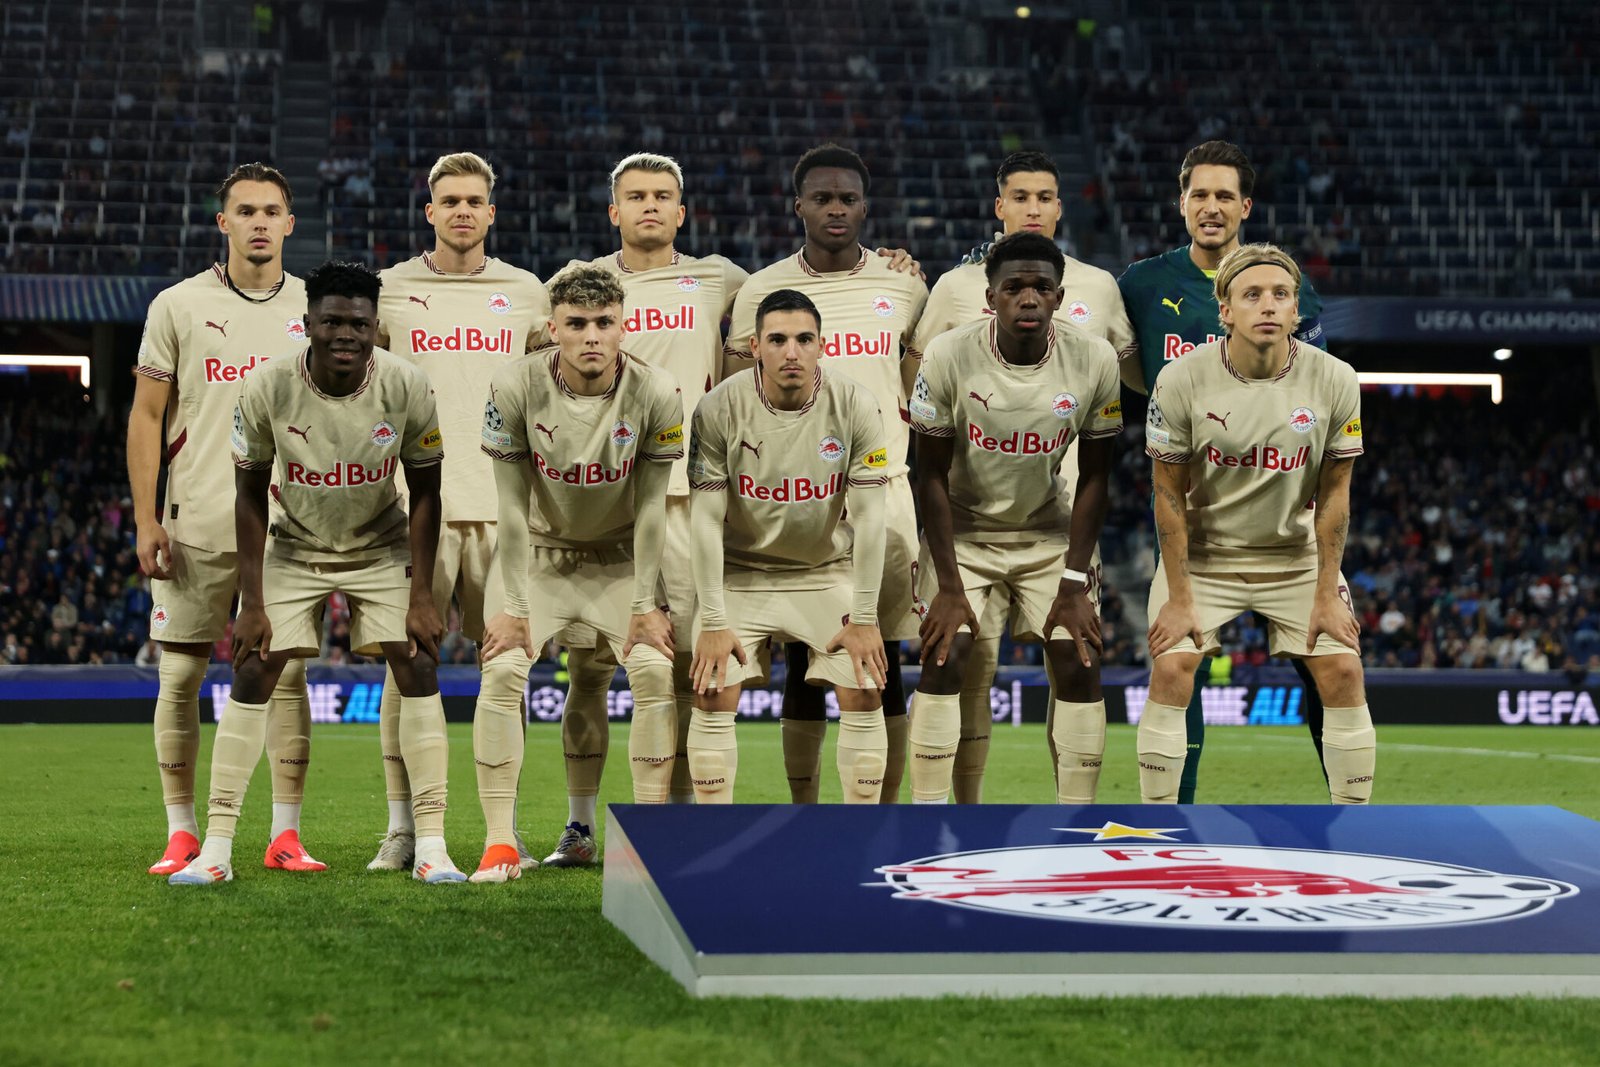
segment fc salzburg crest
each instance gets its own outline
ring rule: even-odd
[[[1180,843],[1164,834],[1136,831],[1128,836],[1156,839],[1126,843],[1041,845],[947,854],[877,868],[897,900],[924,901],[1035,918],[1190,929],[1343,931],[1399,929],[1501,921],[1535,914],[1579,890],[1566,882],[1409,858],[1310,849]]]

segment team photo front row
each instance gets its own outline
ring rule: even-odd
[[[611,173],[619,253],[566,266],[548,282],[485,254],[495,175],[474,153],[441,157],[428,176],[435,249],[382,272],[330,261],[299,280],[281,267],[293,200],[280,173],[259,163],[238,167],[219,192],[229,260],[158,295],[141,346],[127,443],[141,566],[152,578],[152,636],[163,645],[154,733],[168,819],[168,849],[150,871],[183,886],[232,880],[234,832],[251,774],[265,751],[274,792],[267,869],[322,871],[298,837],[310,743],[304,662],[320,653],[326,598],[344,594],[352,652],[385,660],[380,726],[389,824],[369,870],[407,870],[424,883],[505,882],[538,865],[516,826],[529,668],[552,641],[567,649],[570,684],[562,723],[569,819],[545,866],[594,865],[599,784],[607,746],[606,694],[621,665],[634,708],[627,746],[635,803],[732,803],[738,778],[737,705],[742,684],[765,681],[777,643],[786,668],[782,747],[791,799],[818,800],[830,685],[837,699],[836,769],[845,803],[943,803],[980,801],[999,633],[1042,644],[1051,686],[1046,734],[1059,804],[1094,803],[1105,749],[1098,544],[1107,513],[1124,386],[1150,394],[1145,429],[1159,558],[1149,597],[1151,685],[1137,731],[1140,794],[1146,803],[1190,802],[1202,736],[1196,687],[1225,624],[1249,611],[1266,620],[1272,652],[1296,662],[1315,713],[1311,726],[1334,803],[1369,802],[1376,750],[1343,560],[1353,462],[1363,449],[1356,373],[1317,346],[1316,296],[1291,257],[1272,245],[1240,243],[1254,173],[1236,146],[1209,141],[1186,156],[1179,182],[1192,245],[1131,267],[1120,283],[1063,255],[1052,238],[1060,210],[1053,162],[1018,152],[1001,164],[995,210],[1005,229],[929,292],[909,254],[860,245],[869,176],[855,153],[830,145],[807,152],[792,175],[802,251],[750,275],[724,258],[677,252],[684,176],[671,158],[639,153]],[[476,871],[462,872],[445,847],[448,740],[436,669],[451,608],[480,652],[472,751],[487,837]],[[200,684],[237,592],[232,689],[214,738],[203,842],[194,808]],[[1216,317],[1183,326],[1221,334],[1166,357],[1133,303],[1214,306]],[[922,671],[909,701],[900,686],[900,642],[920,640]]]

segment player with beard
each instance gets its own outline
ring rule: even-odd
[[[485,159],[469,151],[440,156],[428,173],[430,199],[424,212],[435,233],[433,250],[382,271],[379,345],[421,367],[434,389],[443,432],[452,441],[475,441],[494,372],[547,341],[549,302],[545,287],[535,275],[487,254],[487,237],[496,219],[495,172]],[[496,534],[493,463],[476,448],[451,448],[442,473],[442,523],[434,579],[434,603],[442,618],[448,618],[452,597],[458,605],[463,633],[481,643],[484,619],[501,610],[502,584],[493,564]],[[401,870],[411,865],[415,847],[410,784],[399,746],[400,691],[387,673],[380,708],[380,731],[389,814],[388,828],[369,870]],[[529,663],[518,663],[515,650],[484,667],[475,715],[475,738],[486,728],[479,723],[500,723],[506,710],[521,709]],[[479,782],[510,756],[489,739],[476,738],[493,766],[478,765]],[[538,862],[522,849],[524,868]]]
[[[551,282],[553,346],[503,369],[495,377],[481,427],[482,449],[493,458],[503,535],[498,548],[507,606],[488,621],[483,649],[486,666],[515,648],[528,656],[575,623],[595,630],[626,671],[635,709],[629,756],[635,802],[667,802],[676,748],[673,684],[674,624],[664,609],[660,578],[665,538],[667,490],[674,465],[683,455],[682,406],[672,377],[623,351],[625,300],[622,284],[608,270],[583,265],[563,272]],[[516,782],[523,755],[519,712],[506,714],[493,733],[512,758],[493,767],[496,789],[482,791],[489,844],[473,881],[501,881],[519,874],[507,800]],[[528,538],[510,536],[510,530],[527,528]]]
[[[748,361],[756,333],[756,310],[770,293],[789,288],[805,294],[817,307],[824,325],[820,343],[827,375],[838,374],[866,387],[879,407],[888,454],[885,517],[886,540],[877,621],[884,643],[887,675],[883,704],[889,751],[880,802],[897,803],[905,768],[907,724],[899,661],[900,642],[915,637],[919,626],[911,605],[916,555],[916,524],[907,464],[909,437],[905,399],[920,360],[910,341],[929,293],[917,270],[896,270],[897,260],[874,254],[859,242],[867,215],[870,174],[858,154],[832,143],[806,151],[793,169],[794,209],[804,228],[804,245],[797,253],[751,275],[735,303],[728,336],[729,356]],[[826,715],[822,690],[807,684],[809,650],[803,642],[785,644],[786,676],[783,710],[783,747],[792,800],[797,803],[816,802]]]
[[[987,302],[986,260],[997,241],[1010,234],[1031,233],[1054,239],[1062,214],[1058,168],[1045,153],[1021,150],[1005,157],[998,170],[994,213],[1003,228],[993,241],[975,248],[960,265],[944,274],[934,286],[914,339],[914,347],[925,354],[935,337],[995,313]],[[993,719],[991,688],[998,664],[1001,629],[1006,625],[1006,597],[989,597],[985,603],[990,614],[981,620],[962,670],[960,741],[954,761],[952,796],[957,803],[980,803]],[[1106,271],[1063,256],[1062,296],[1053,313],[1058,332],[1081,330],[1105,339],[1119,352],[1132,341],[1132,333],[1115,278]],[[1078,480],[1078,443],[1076,437],[1069,446],[1062,469],[1063,506],[1070,512],[1072,491]],[[1045,658],[1045,668],[1052,680],[1046,735],[1053,770],[1058,764],[1054,738],[1055,697],[1052,658]],[[1092,594],[1098,602],[1101,568],[1098,544],[1087,568]]]
[[[887,656],[876,622],[884,545],[882,492],[889,460],[882,421],[871,393],[845,376],[821,368],[823,321],[814,302],[796,290],[770,292],[756,309],[751,349],[756,365],[733,374],[703,399],[698,409],[689,472],[693,487],[693,559],[699,603],[693,672],[697,696],[688,749],[693,783],[700,803],[732,803],[738,760],[734,725],[739,694],[752,655],[773,640],[800,642],[808,649],[806,676],[812,686],[833,685],[841,714],[836,763],[846,803],[879,803],[888,748],[880,699]]]
[[[1224,337],[1199,347],[1162,372],[1149,401],[1146,436],[1155,490],[1155,524],[1163,557],[1149,596],[1151,689],[1137,732],[1141,794],[1146,803],[1176,803],[1185,755],[1184,711],[1202,653],[1218,651],[1218,630],[1247,610],[1266,620],[1271,654],[1303,659],[1327,705],[1323,710],[1322,755],[1333,804],[1368,804],[1373,788],[1376,738],[1364,691],[1358,626],[1340,566],[1350,523],[1350,485],[1354,461],[1363,451],[1358,380],[1351,366],[1296,338],[1301,270],[1289,256],[1271,245],[1253,244],[1234,249],[1220,261],[1213,287]]]
[[[1051,321],[1062,299],[1063,255],[1045,235],[1021,233],[998,240],[984,263],[989,282],[986,300],[996,314],[940,335],[928,349],[909,404],[913,427],[918,433],[918,486],[925,533],[917,583],[924,660],[911,721],[911,783],[915,803],[946,803],[961,723],[958,692],[980,619],[1014,617],[1016,635],[1042,640],[1061,694],[1052,717],[1059,803],[1093,804],[1103,757],[1106,713],[1099,678],[1101,648],[1097,589],[1087,572],[1107,509],[1109,475],[1122,419],[1115,350],[1105,341]],[[1059,487],[1069,445],[1082,437],[1081,468],[1070,498]]]
[[[674,242],[685,217],[683,171],[673,158],[653,153],[634,153],[617,162],[610,175],[612,198],[607,212],[620,237],[620,249],[587,263],[616,275],[626,295],[625,343],[630,354],[670,374],[680,391],[687,424],[696,405],[721,377],[722,323],[748,273],[719,254],[698,258],[677,249]],[[598,795],[609,739],[606,697],[616,666],[604,645],[596,649],[592,633],[568,632],[570,682],[562,720],[569,812],[555,850],[544,862],[552,866],[583,866],[597,861],[594,833]],[[694,591],[689,552],[689,487],[685,459],[674,463],[667,498],[666,543],[662,573],[670,615],[683,633],[674,661],[675,748],[670,795],[673,802],[693,802],[685,747],[693,704],[687,629],[694,617]],[[636,723],[630,742],[631,749],[641,725]],[[652,758],[640,753],[630,754],[630,759]],[[641,748],[654,751],[653,741]]]
[[[356,653],[385,655],[402,695],[400,734],[403,754],[412,777],[417,845],[414,878],[433,884],[465,881],[446,852],[443,831],[448,753],[436,668],[442,624],[432,601],[431,574],[437,548],[442,437],[431,388],[422,372],[404,360],[374,348],[380,280],[360,264],[325,263],[307,277],[306,327],[310,348],[298,356],[276,359],[248,378],[235,405],[231,439],[237,471],[235,503],[241,594],[233,635],[234,684],[213,745],[207,833],[197,858],[168,880],[175,885],[212,885],[232,880],[232,840],[249,780],[263,748],[268,698],[287,661],[319,654],[321,608],[330,594],[341,591],[351,603],[351,644]],[[411,507],[402,507],[393,475],[402,463],[407,471]],[[268,527],[268,491],[280,508]]]
[[[151,635],[162,647],[154,722],[155,744],[168,826],[168,847],[148,873],[169,876],[184,868],[200,852],[193,790],[199,746],[199,694],[214,643],[224,637],[240,574],[233,511],[233,466],[226,461],[229,424],[244,376],[270,358],[296,351],[304,340],[305,285],[283,268],[283,241],[294,230],[293,199],[287,179],[270,165],[251,163],[236,167],[219,188],[217,225],[228,241],[228,259],[160,293],[151,304],[136,367],[136,390],[128,425],[127,454],[141,571],[152,578]],[[272,836],[263,861],[271,869],[320,872],[326,866],[309,855],[299,840],[299,822],[310,749],[310,713],[303,660],[288,664],[271,695],[266,730],[273,794]],[[157,501],[157,481],[162,458],[170,465],[164,505]]]
[[[1180,209],[1191,243],[1131,265],[1117,281],[1133,326],[1134,341],[1120,350],[1122,382],[1138,393],[1152,392],[1163,369],[1198,347],[1218,340],[1218,311],[1213,281],[1223,258],[1241,245],[1240,230],[1252,210],[1255,173],[1243,151],[1235,144],[1211,140],[1191,149],[1179,169]],[[1205,733],[1201,691],[1210,676],[1210,659],[1201,661],[1186,713],[1187,752],[1179,803],[1194,802]],[[1303,279],[1299,296],[1300,323],[1295,336],[1302,342],[1322,346],[1326,342],[1320,319],[1321,301],[1308,279]],[[1291,660],[1305,687],[1305,720],[1321,761],[1323,704],[1315,678],[1301,659]]]

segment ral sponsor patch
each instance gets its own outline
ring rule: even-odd
[[[1107,405],[1100,409],[1099,416],[1104,419],[1120,418],[1122,415],[1122,403],[1120,399]]]
[[[1346,423],[1341,430],[1343,436],[1360,438],[1362,435],[1362,427],[1360,418],[1355,418]]]
[[[656,444],[660,445],[681,444],[684,437],[684,432],[682,424],[678,424],[656,434],[654,438]]]
[[[879,448],[868,453],[863,460],[863,466],[874,469],[879,469],[887,467],[888,457],[887,448]]]
[[[439,428],[434,428],[423,434],[419,440],[420,447],[427,449],[439,449],[442,445],[442,434]]]

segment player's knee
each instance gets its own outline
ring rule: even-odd
[[[598,648],[591,649],[569,648],[567,666],[571,688],[592,690],[609,688],[615,675],[617,664],[608,649]]]
[[[403,697],[420,697],[430,695],[438,691],[436,659],[419,648],[414,656],[408,656],[403,645],[397,655],[390,655],[388,659],[398,688]]]
[[[1352,655],[1336,654],[1319,658],[1320,662],[1314,671],[1320,696],[1325,705],[1350,706],[1365,703],[1364,684],[1364,672],[1359,658]]]
[[[1191,654],[1176,653],[1156,657],[1152,665],[1152,690],[1158,690],[1169,698],[1175,694],[1183,697],[1183,702],[1187,703],[1187,694],[1192,690],[1194,674],[1199,657]],[[1165,699],[1163,703],[1179,703],[1178,699]]]
[[[231,696],[237,701],[249,704],[262,704],[269,700],[281,667],[281,661],[274,662],[276,656],[264,659],[257,655],[251,655],[240,665],[235,668]]]
[[[667,697],[673,692],[674,678],[674,662],[654,647],[640,644],[633,647],[624,664],[630,688],[637,693],[647,693],[654,696]]]
[[[973,644],[971,636],[967,634],[958,634],[951,642],[947,650],[945,662],[941,664],[931,660],[924,663],[918,689],[923,692],[941,695],[951,695],[961,691]]]
[[[840,712],[857,713],[877,712],[882,709],[882,697],[879,690],[836,687],[836,694]]]
[[[1054,641],[1047,644],[1047,654],[1054,663],[1053,678],[1059,699],[1078,702],[1092,702],[1100,699],[1100,668],[1098,656],[1091,648],[1091,665],[1085,666],[1079,658],[1076,643]]]

